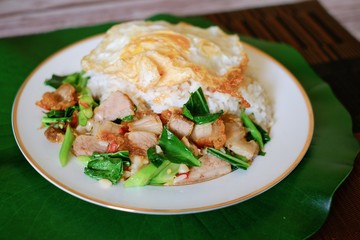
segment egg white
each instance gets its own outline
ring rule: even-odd
[[[85,71],[91,71],[109,76],[110,79],[116,79],[134,84],[138,88],[143,91],[160,87],[180,85],[186,82],[196,81],[215,89],[221,89],[226,83],[230,74],[241,75],[246,67],[247,59],[238,35],[228,35],[216,26],[204,29],[183,23],[174,25],[163,21],[133,21],[116,25],[109,29],[101,43],[82,60],[82,66]]]

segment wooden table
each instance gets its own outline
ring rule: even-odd
[[[296,48],[305,58],[313,68],[332,88],[335,94],[353,116],[353,132],[360,142],[360,97],[359,93],[360,85],[359,81],[360,65],[360,43],[344,29],[316,2],[305,2],[296,4],[224,13],[205,15],[210,20],[231,31],[268,40],[287,43]],[[353,171],[336,192],[328,219],[321,229],[311,239],[360,239],[360,153],[355,162]],[[348,82],[343,78],[354,79]],[[337,69],[336,73],[330,69]]]
[[[291,1],[291,5],[281,5],[266,7],[255,6],[249,1],[243,1],[227,0],[225,5],[222,1],[208,1],[200,0],[196,3],[198,7],[191,5],[191,1],[172,1],[172,5],[164,4],[164,0],[144,1],[140,0],[119,2],[111,1],[100,2],[88,0],[64,1],[21,1],[21,5],[16,5],[16,1],[0,2],[0,37],[4,37],[42,32],[67,27],[89,25],[101,22],[143,18],[156,12],[174,12],[181,15],[200,15],[230,31],[267,40],[286,43],[296,48],[323,79],[330,84],[335,94],[351,114],[353,121],[353,132],[360,141],[360,99],[359,95],[360,83],[354,79],[359,79],[360,61],[360,44],[354,36],[359,37],[359,4],[355,1],[344,1],[351,4],[355,10],[350,13],[339,5],[338,1],[321,1],[327,8],[331,12],[352,32],[353,36],[335,20],[328,13],[318,2],[312,1],[307,2]],[[335,194],[331,210],[328,219],[322,228],[311,239],[360,239],[360,154],[358,154],[352,173],[340,187]],[[264,1],[263,4],[279,4],[279,1]],[[344,77],[352,80],[350,85],[343,81]],[[340,14],[348,13],[347,18]],[[241,9],[249,7],[258,7],[251,9]],[[330,69],[339,69],[335,73]],[[38,2],[32,6],[31,2]]]
[[[0,3],[0,37],[13,36],[36,33],[71,27],[76,27],[101,23],[111,21],[119,21],[135,19],[142,19],[161,12],[170,13],[182,16],[199,15],[206,13],[217,13],[276,5],[300,2],[305,0],[264,0],[260,1],[244,0],[177,0],[109,0],[105,1],[97,0],[29,0],[25,1],[19,0],[2,0]],[[360,8],[358,0],[319,0],[323,7],[352,34],[358,39],[360,39],[360,27],[359,23]]]

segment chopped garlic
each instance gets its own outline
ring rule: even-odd
[[[187,177],[187,175],[185,174],[181,174],[176,177],[175,178],[173,181],[173,185],[174,184],[178,183],[186,179]]]
[[[189,172],[189,170],[188,166],[187,166],[184,164],[180,164],[178,172],[180,174]]]

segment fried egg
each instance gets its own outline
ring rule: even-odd
[[[172,24],[162,21],[132,21],[116,25],[109,29],[98,46],[82,59],[82,68],[86,71],[91,71],[105,75],[112,79],[117,79],[131,83],[144,92],[155,88],[170,87],[194,81],[214,90],[235,96],[239,94],[239,89],[247,64],[247,57],[238,36],[226,34],[217,26],[204,29],[184,23]]]

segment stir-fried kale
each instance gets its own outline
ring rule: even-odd
[[[107,179],[115,185],[120,179],[123,173],[123,166],[130,166],[129,151],[119,151],[115,153],[104,153],[102,154],[96,153],[89,157],[88,163],[84,170],[84,173],[89,176],[98,180],[103,179]]]
[[[76,91],[79,93],[81,93],[82,92],[85,87],[86,89],[87,82],[89,78],[85,76],[85,72],[83,71],[79,72],[77,72],[67,75],[61,76],[53,74],[51,78],[46,80],[45,81],[45,85],[51,86],[57,89],[59,87],[64,83],[68,83],[75,87]]]
[[[270,141],[271,139],[271,138],[266,130],[264,130],[261,126],[254,122],[253,123],[257,129],[260,133],[261,134],[264,145]],[[250,141],[250,140],[254,140],[253,136],[250,134],[247,135],[247,140]]]
[[[61,129],[65,123],[71,122],[72,118],[72,115],[75,110],[79,111],[77,115],[79,124],[82,126],[86,125],[88,120],[93,116],[93,108],[98,105],[94,100],[91,95],[90,90],[86,87],[89,77],[85,76],[85,71],[77,72],[67,75],[61,76],[57,75],[53,75],[50,79],[45,80],[45,85],[51,86],[55,88],[59,88],[62,84],[67,83],[71,84],[76,90],[79,95],[78,104],[74,106],[68,108],[64,111],[58,110],[50,110],[42,120],[45,126],[49,126],[58,123]]]
[[[242,109],[241,114],[241,118],[244,125],[248,130],[249,131],[249,135],[248,139],[254,139],[258,144],[260,148],[260,150],[259,154],[261,155],[265,155],[265,154],[264,150],[263,152],[264,146],[269,140],[270,142],[270,137],[267,132],[260,127],[260,126],[253,122],[247,114],[246,114],[244,109]]]
[[[129,153],[129,151],[127,150],[121,150],[114,153],[95,153],[89,157],[91,161],[92,160],[100,160],[110,158],[120,158],[124,161],[130,162]]]
[[[220,159],[228,162],[233,166],[237,168],[247,169],[250,165],[250,164],[246,158],[242,156],[238,155],[233,155],[226,153],[223,152],[219,150],[212,148],[208,147],[210,148],[207,148],[207,152],[212,155]]]
[[[131,187],[144,186],[148,184],[153,176],[157,173],[158,169],[154,164],[151,163],[146,166],[142,168],[124,182],[124,187]]]
[[[157,167],[158,167],[157,174],[154,175],[150,180],[150,184],[156,184],[154,185],[163,184],[169,182],[171,182],[175,177],[178,172],[179,168],[180,165],[176,163],[172,163],[171,161],[167,160],[163,153],[162,152],[158,153],[156,152],[156,148],[154,147],[148,149],[147,154],[149,161]]]
[[[157,153],[155,147],[152,147],[147,150],[147,154],[149,161],[155,165],[157,167],[159,167],[166,159],[163,153]]]
[[[167,160],[165,160],[160,167],[159,167],[156,175],[150,179],[150,184],[158,185],[161,184],[168,183],[172,182],[174,178],[175,178],[179,171],[180,164],[173,163]]]
[[[64,110],[52,110],[48,112],[46,112],[44,117],[42,119],[42,124],[45,126],[51,126],[62,129],[65,125],[67,123],[71,122],[74,111],[78,110],[78,107],[76,106],[72,106],[70,107],[69,107]]]
[[[160,135],[159,145],[163,151],[165,158],[174,163],[179,163],[179,164],[183,163],[189,166],[200,166],[201,164],[200,160],[195,157],[190,149],[185,146],[183,142],[176,137],[165,125],[164,127],[161,136]]]
[[[93,178],[98,180],[103,179],[107,179],[112,182],[113,185],[117,184],[117,183],[120,179],[123,173],[123,162],[122,160],[117,158],[114,159],[110,158],[106,158],[108,159],[98,160],[94,160],[90,161],[84,171],[85,174]]]
[[[216,120],[223,112],[222,110],[216,113],[211,114],[205,97],[203,93],[202,88],[198,88],[198,90],[192,93],[191,94],[189,99],[183,106],[183,115],[193,121],[197,124],[203,124],[212,122]]]
[[[94,113],[93,112],[93,108],[94,108],[99,105],[94,101],[94,100],[91,95],[91,93],[89,89],[85,87],[80,95],[78,102],[79,109],[78,118],[79,124],[82,126],[86,126],[88,120],[92,118]]]
[[[64,79],[65,79],[70,75],[61,76],[53,74],[51,78],[46,80],[45,81],[45,85],[51,86],[52,87],[56,89],[60,87],[62,84]]]
[[[61,148],[59,154],[59,158],[61,165],[61,166],[65,166],[68,163],[70,150],[71,150],[72,144],[75,138],[75,137],[72,132],[70,125],[67,125],[67,126],[64,139],[62,143]]]

